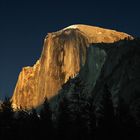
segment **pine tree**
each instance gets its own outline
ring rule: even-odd
[[[91,128],[91,115],[93,118],[90,111],[94,108],[90,107],[93,105],[91,104],[90,104],[87,98],[87,93],[85,93],[84,88],[85,90],[85,86],[83,82],[79,79],[77,79],[77,81],[75,83],[74,91],[71,95],[70,99],[69,100],[69,104],[70,116],[72,121],[73,127],[72,125],[73,129],[73,134],[76,138],[77,139],[88,139],[89,137],[89,133],[91,132],[89,132]]]
[[[41,129],[40,128],[41,132],[42,134],[43,132],[43,135],[49,139],[50,137],[50,140],[53,135],[52,132],[53,134],[52,130],[53,132],[53,128],[52,115],[52,111],[51,111],[49,103],[47,98],[46,98],[43,104],[43,107],[40,113],[40,121],[41,125],[40,123],[41,127],[40,125]]]
[[[36,109],[32,108],[31,112],[30,112],[28,117],[27,120],[28,124],[27,125],[28,133],[27,131],[28,138],[30,135],[30,138],[37,138],[35,137],[39,136],[40,132],[38,131],[40,130],[39,127],[39,119]]]
[[[64,96],[60,103],[59,104],[59,110],[58,125],[59,135],[63,136],[63,138],[68,139],[86,139],[93,138],[94,132],[96,127],[95,108],[93,104],[93,98],[87,98],[87,94],[85,90],[85,85],[83,81],[78,77],[73,81],[71,81],[73,85],[73,88],[72,93],[70,93],[68,97]]]
[[[111,128],[113,126],[114,122],[114,109],[112,100],[112,96],[109,90],[107,85],[105,85],[104,88],[102,98],[99,105],[99,109],[97,113],[98,113],[100,117],[98,119],[98,126],[100,127]]]
[[[28,134],[30,131],[30,125],[31,127],[29,114],[26,110],[18,110],[17,112],[17,116],[16,123],[17,131],[16,131],[18,136],[22,137],[22,139],[27,139],[28,135]]]
[[[2,110],[1,119],[2,119],[5,126],[11,125],[10,124],[12,121],[14,113],[12,106],[12,102],[11,102],[10,98],[5,98],[5,99],[1,106],[1,112]]]
[[[11,99],[6,97],[4,101],[1,106],[2,113],[3,115],[3,119],[8,120],[10,121],[13,117],[14,112],[12,106],[12,101],[10,100]]]
[[[51,111],[49,103],[47,98],[46,98],[43,104],[43,108],[40,113],[40,116],[41,120],[45,120],[46,124],[47,123],[51,122],[52,118],[52,111]]]
[[[59,113],[57,121],[57,129],[59,138],[64,139],[71,139],[71,133],[72,129],[71,125],[72,125],[70,116],[70,112],[68,108],[69,104],[69,103],[68,99],[64,96],[60,102],[59,105],[58,113]]]
[[[102,139],[104,138],[109,139],[113,139],[115,131],[115,122],[114,109],[112,100],[112,96],[107,85],[105,85],[103,89],[102,95],[99,103],[97,106],[96,112],[97,124],[97,128],[96,135],[97,139]]]
[[[13,132],[13,128],[14,116],[14,112],[12,106],[12,100],[11,102],[10,98],[5,98],[5,99],[2,104],[1,107],[1,111],[0,115],[1,113],[0,118],[1,116],[0,121],[1,121],[0,123],[3,133],[3,134],[5,138],[5,140],[7,136],[11,136],[12,138]]]
[[[132,127],[130,128],[134,127],[136,122],[135,121],[131,114],[129,105],[125,103],[125,100],[121,97],[118,98],[118,103],[116,115],[117,121],[120,126],[120,127],[124,128],[125,127]],[[135,106],[136,108],[136,105]]]
[[[96,126],[96,120],[95,109],[95,105],[93,104],[94,102],[93,98],[91,97],[88,98],[88,104],[89,102],[88,106],[88,110],[89,114],[88,112],[89,118],[89,122],[88,120],[89,124],[88,122],[89,128],[88,127],[89,130],[89,136],[92,140],[93,139],[95,138]]]

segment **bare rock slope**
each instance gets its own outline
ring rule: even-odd
[[[73,78],[77,75],[83,66],[87,66],[92,63],[91,58],[96,59],[96,56],[91,57],[90,55],[94,55],[94,49],[87,49],[91,44],[98,43],[112,43],[121,40],[125,38],[133,38],[133,37],[125,33],[115,31],[92,26],[84,25],[73,25],[56,32],[50,33],[47,35],[44,41],[43,50],[40,58],[33,67],[27,67],[23,68],[19,75],[19,76],[14,92],[12,99],[14,108],[30,108],[39,106],[43,101],[46,96],[49,100],[56,95],[61,88],[62,85],[68,81],[69,77]],[[90,82],[90,75],[87,79],[88,82]],[[84,69],[82,73],[86,73]],[[89,50],[91,52],[89,56]],[[92,70],[88,70],[89,73]],[[94,67],[94,65],[91,66]]]

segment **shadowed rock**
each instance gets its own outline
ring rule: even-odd
[[[12,99],[14,108],[29,108],[36,107],[42,103],[46,97],[49,99],[55,96],[61,88],[61,87],[70,77],[72,78],[76,76],[84,65],[87,66],[88,71],[87,76],[88,76],[87,80],[90,84],[90,79],[89,79],[92,67],[94,67],[94,63],[90,68],[88,64],[92,63],[91,58],[96,59],[95,53],[94,49],[86,49],[93,43],[112,43],[121,40],[125,38],[134,38],[130,36],[130,35],[112,30],[105,29],[97,27],[90,26],[84,25],[73,25],[56,32],[48,34],[45,39],[42,53],[40,58],[37,62],[33,67],[27,67],[23,68],[19,76],[14,92]],[[85,69],[82,73],[86,73]],[[89,51],[93,53],[89,54]],[[93,55],[93,57],[91,56],[89,55]]]

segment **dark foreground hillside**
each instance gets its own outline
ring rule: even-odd
[[[82,77],[78,76],[73,79],[69,79],[68,82],[63,85],[61,90],[55,99],[57,106],[55,110],[52,104],[54,104],[54,100],[49,101],[46,99],[40,111],[36,111],[35,109],[29,110],[22,109],[14,111],[12,107],[11,100],[7,99],[1,104],[0,113],[0,139],[4,140],[7,139],[35,139],[39,136],[39,139],[61,139],[70,140],[74,139],[81,140],[87,140],[112,139],[110,140],[119,139],[140,139],[140,81],[140,76],[139,72],[140,68],[140,42],[138,38],[134,40],[125,40],[118,42],[115,44],[97,44],[92,46],[102,48],[108,53],[106,60],[102,68],[99,76],[96,81],[94,86],[90,86],[86,84]],[[93,87],[93,89],[88,89]],[[113,46],[116,45],[116,48]]]
[[[2,140],[9,139],[25,139],[23,140],[31,139],[35,139],[39,136],[39,139],[65,139],[69,140],[73,139],[82,140],[89,140],[94,139],[92,140],[105,139],[125,139],[129,138],[134,139],[140,139],[140,111],[140,107],[138,108],[137,112],[137,120],[130,115],[129,109],[120,98],[120,102],[118,107],[114,109],[111,98],[111,95],[105,86],[103,98],[98,109],[93,104],[93,99],[85,100],[86,99],[78,94],[73,95],[72,100],[69,100],[64,97],[62,102],[60,102],[59,107],[59,115],[55,123],[52,119],[52,112],[50,108],[47,99],[44,103],[43,108],[38,115],[35,109],[29,112],[24,110],[20,111],[14,112],[11,106],[11,102],[6,99],[2,105],[0,116],[0,135]]]

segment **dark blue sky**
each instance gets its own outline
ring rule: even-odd
[[[108,1],[94,0],[90,1],[86,0],[85,1],[67,0],[63,1],[57,0],[58,1],[51,0],[47,1],[39,0],[38,1],[32,0],[0,0],[0,98],[3,98],[5,96],[11,96],[13,92],[17,79],[18,75],[21,70],[23,66],[33,65],[40,55],[42,50],[43,39],[48,32],[52,32],[58,30],[62,28],[70,25],[79,23],[86,24],[119,30],[136,36],[140,36],[140,4],[139,0],[129,0],[125,1],[121,0],[112,0]]]

